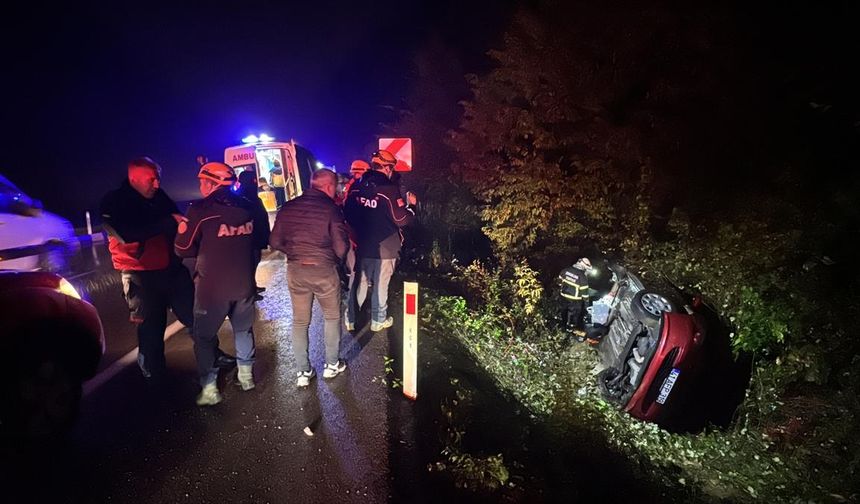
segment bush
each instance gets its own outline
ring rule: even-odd
[[[555,329],[549,326],[540,309],[544,306],[543,289],[536,278],[537,273],[522,260],[509,269],[509,276],[502,275],[502,268],[490,269],[476,262],[461,270],[461,278],[471,302],[461,297],[428,294],[425,299],[428,329],[443,334],[453,334],[477,360],[504,383],[504,389],[510,392],[535,414],[549,414],[553,409],[559,387],[557,369],[561,363],[564,337]]]
[[[790,320],[792,315],[788,307],[780,303],[767,303],[757,291],[745,286],[741,288],[737,311],[735,312],[734,319],[737,326],[737,332],[733,336],[731,343],[736,352],[759,353],[769,354],[785,341],[785,336],[788,330]]]

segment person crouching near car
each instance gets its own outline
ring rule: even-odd
[[[566,328],[572,332],[578,342],[583,342],[586,338],[586,334],[583,321],[590,290],[588,283],[588,273],[592,268],[589,258],[580,258],[575,264],[565,269],[559,274],[560,294],[564,301],[562,309],[562,320]]]
[[[164,377],[166,366],[164,351],[164,336],[167,320],[167,309],[171,308],[179,321],[186,326],[193,336],[193,312],[194,285],[188,271],[171,249],[177,226],[186,220],[174,202],[161,188],[161,167],[149,157],[141,157],[128,162],[126,179],[119,188],[106,194],[101,201],[100,210],[104,228],[108,234],[108,242],[114,268],[121,272],[124,296],[128,304],[131,322],[137,326],[138,350],[138,366],[149,383],[159,383]],[[229,367],[235,364],[235,360],[218,350],[220,366]]]
[[[196,401],[199,406],[217,405],[222,399],[217,387],[218,370],[215,364],[218,331],[225,318],[229,318],[234,334],[238,365],[237,378],[242,389],[247,391],[255,387],[252,368],[255,357],[255,344],[252,328],[256,313],[254,304],[256,292],[254,273],[256,266],[256,252],[265,246],[263,230],[268,226],[255,212],[251,203],[230,189],[237,180],[232,168],[223,163],[212,162],[202,165],[198,174],[200,191],[203,199],[192,204],[187,213],[188,222],[180,223],[174,246],[176,252],[181,258],[197,257],[194,275],[196,290],[194,305],[195,343],[194,348],[202,390]]]
[[[348,235],[341,208],[334,203],[338,178],[332,170],[322,169],[313,173],[310,188],[299,197],[285,203],[277,215],[270,239],[271,247],[284,253],[287,259],[287,281],[293,310],[292,339],[297,368],[297,387],[307,387],[315,374],[308,357],[308,328],[311,320],[313,299],[316,297],[323,311],[324,323],[325,363],[322,377],[329,379],[336,377],[346,369],[346,363],[339,359],[341,328],[340,312],[341,300],[341,281],[339,270],[342,266],[349,247]]]

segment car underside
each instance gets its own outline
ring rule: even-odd
[[[608,401],[641,419],[661,423],[669,415],[680,384],[691,381],[697,373],[704,333],[697,317],[688,305],[679,311],[678,304],[663,293],[646,288],[638,277],[619,266],[611,266],[613,277],[610,291],[591,306],[594,327],[605,333],[598,346],[602,369],[598,375],[598,387]]]

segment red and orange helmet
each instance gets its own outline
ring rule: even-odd
[[[354,175],[360,176],[364,173],[370,169],[370,167],[368,163],[362,160],[356,160],[352,162],[349,172]]]
[[[202,165],[198,174],[198,178],[210,180],[218,185],[223,185],[227,186],[232,185],[237,181],[236,175],[231,167],[226,164],[218,162],[209,162],[203,165]]]
[[[393,169],[397,162],[396,157],[390,152],[386,150],[380,150],[373,153],[372,156],[371,163],[380,167],[389,167]]]

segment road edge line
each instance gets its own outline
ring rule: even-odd
[[[136,363],[137,359],[138,348],[136,347],[115,361],[83,385],[83,395],[87,396],[95,391],[102,385],[111,379],[131,363]],[[164,341],[166,341],[185,327],[178,319],[166,327],[164,337]]]

